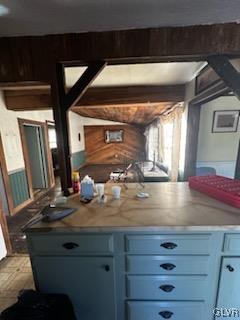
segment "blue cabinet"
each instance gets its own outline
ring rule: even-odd
[[[171,302],[149,301],[134,301],[127,303],[127,314],[128,320],[162,320],[166,319],[177,320],[200,320],[204,319],[204,308],[205,306],[203,302]]]
[[[216,315],[216,319],[222,320],[223,319],[231,319],[240,317],[240,261],[240,257],[225,257],[222,262],[221,275],[219,287],[218,301],[217,306],[217,310],[215,311]]]
[[[79,320],[115,320],[115,311],[114,268],[113,257],[75,257],[65,256],[59,257],[41,256],[37,256],[32,259],[34,270],[36,285],[41,292],[48,293],[64,293],[69,296],[74,306],[75,312]]]
[[[27,234],[36,285],[42,292],[66,293],[72,301],[78,320],[157,320],[165,319],[180,320],[214,320],[213,312],[216,302],[220,267],[222,255],[237,249],[238,236],[226,235],[222,232],[186,232],[146,232],[137,231],[123,232],[119,231],[105,232],[74,232],[67,229],[50,232],[33,231]],[[237,303],[237,288],[239,287],[237,257],[230,261],[224,260],[220,287],[219,302],[228,300]],[[235,264],[236,278],[228,294],[223,289],[234,276],[234,272],[229,272],[226,266]]]

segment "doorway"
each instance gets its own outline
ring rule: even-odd
[[[23,152],[29,187],[30,196],[35,199],[49,190],[55,184],[53,170],[52,160],[51,153],[49,145],[48,133],[48,129],[46,123],[34,121],[30,120],[18,119],[19,123],[20,131],[22,142]]]
[[[49,186],[48,180],[47,163],[45,148],[45,142],[44,144],[43,134],[41,126],[25,124],[23,126],[26,140],[26,144],[27,150],[32,181],[32,186],[34,195],[43,189],[47,189]]]

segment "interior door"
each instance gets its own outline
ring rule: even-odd
[[[222,320],[225,319],[240,318],[240,298],[239,294],[240,282],[240,257],[230,257],[228,258],[223,258],[220,283],[218,299],[218,308],[216,312],[216,319]]]
[[[40,290],[45,293],[64,293],[69,296],[73,304],[75,311],[78,320],[112,320],[116,319],[115,315],[114,286],[114,282],[113,257],[35,257],[33,263],[38,286]]]
[[[5,215],[9,215],[9,210],[7,197],[4,183],[3,178],[1,166],[0,164],[0,202],[2,202],[3,212]]]
[[[30,168],[32,179],[32,183],[33,189],[43,189],[48,187],[48,179],[47,166],[45,150],[44,144],[43,135],[41,131],[41,127],[38,126],[24,125],[24,129],[27,146]]]

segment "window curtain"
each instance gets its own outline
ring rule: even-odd
[[[172,132],[171,154],[171,165],[170,176],[170,180],[174,182],[178,181],[179,165],[180,157],[180,153],[181,131],[181,125],[183,109],[182,104],[175,106],[174,110],[167,114],[160,117],[161,121],[163,124],[163,126],[168,124],[172,124],[171,128]],[[166,138],[164,142],[165,143],[166,142]]]
[[[168,112],[158,117],[152,124],[148,126],[145,132],[146,140],[146,154],[148,160],[154,161],[154,155],[156,161],[162,162],[167,164],[170,168],[169,172],[170,180],[174,182],[178,181],[180,154],[181,130],[181,122],[182,118],[183,108],[181,104],[175,106],[175,108]]]
[[[147,160],[156,161],[160,161],[161,155],[160,156],[159,143],[159,123],[158,125],[159,120],[156,120],[158,121],[154,121],[151,125],[150,124],[147,128],[144,133],[146,138],[146,145],[145,149],[146,149]]]

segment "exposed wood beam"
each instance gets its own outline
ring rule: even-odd
[[[72,88],[66,93],[65,82],[65,78],[64,65],[60,63],[56,63],[56,69],[52,73],[51,93],[53,110],[55,122],[57,138],[58,152],[58,161],[59,159],[61,185],[64,195],[69,196],[69,189],[71,186],[71,170],[70,153],[69,142],[68,119],[68,111],[71,106],[73,106],[76,100],[83,95],[92,82],[97,76],[105,66],[105,62],[96,62],[91,64],[83,74]]]
[[[24,111],[43,110],[47,110],[52,108],[52,104],[50,90],[44,90],[44,94],[42,89],[36,92],[35,90],[28,90],[23,92],[19,91],[12,91],[6,90],[8,91],[4,91],[5,104],[6,104],[7,109],[15,111]]]
[[[51,81],[51,73],[52,65],[58,61],[75,63],[76,61],[86,65],[86,61],[104,60],[112,63],[141,62],[160,61],[164,62],[173,61],[197,61],[204,60],[207,56],[217,54],[236,55],[240,55],[240,24],[234,23],[226,24],[204,25],[195,26],[175,27],[164,27],[156,28],[123,30],[102,32],[95,32],[38,36],[12,37],[5,37],[0,39],[0,78],[2,82],[17,81]]]
[[[65,106],[68,109],[76,104],[77,101],[82,98],[84,94],[91,84],[101,72],[104,68],[106,66],[106,62],[102,61],[96,61],[98,62],[91,63],[79,79],[67,93],[64,100]]]
[[[80,106],[103,105],[125,104],[136,103],[149,103],[162,102],[183,101],[185,96],[185,85],[153,86],[144,85],[140,86],[131,86],[109,87],[102,87],[90,88],[82,98],[76,104]]]
[[[220,80],[216,83],[215,83],[208,88],[203,91],[195,96],[191,101],[191,105],[201,105],[206,103],[221,96],[228,94],[231,90],[222,80]]]
[[[171,85],[169,86],[132,86],[110,87],[90,87],[76,104],[78,106],[95,106],[100,105],[104,106],[120,105],[127,104],[125,105],[140,103],[178,102],[184,100],[185,90],[185,85]],[[33,89],[29,90],[5,90],[5,102],[8,109],[16,111],[31,110],[42,110],[51,108],[51,104],[50,89]]]
[[[56,69],[52,73],[51,94],[53,110],[57,139],[58,158],[60,170],[59,171],[62,191],[65,196],[69,196],[69,188],[71,185],[71,168],[70,155],[68,131],[68,122],[67,111],[63,102],[64,101],[65,91],[63,79],[64,77],[64,68],[60,63],[56,63]]]
[[[20,90],[24,90],[41,89],[49,89],[50,87],[51,86],[47,83],[38,81],[23,81],[21,82],[0,82],[0,90],[14,90],[12,91]]]
[[[226,56],[222,55],[216,55],[212,56],[209,56],[207,59],[208,63],[213,69],[220,77],[223,81],[233,92],[237,97],[239,100],[240,98],[240,75],[239,73],[234,67]]]

